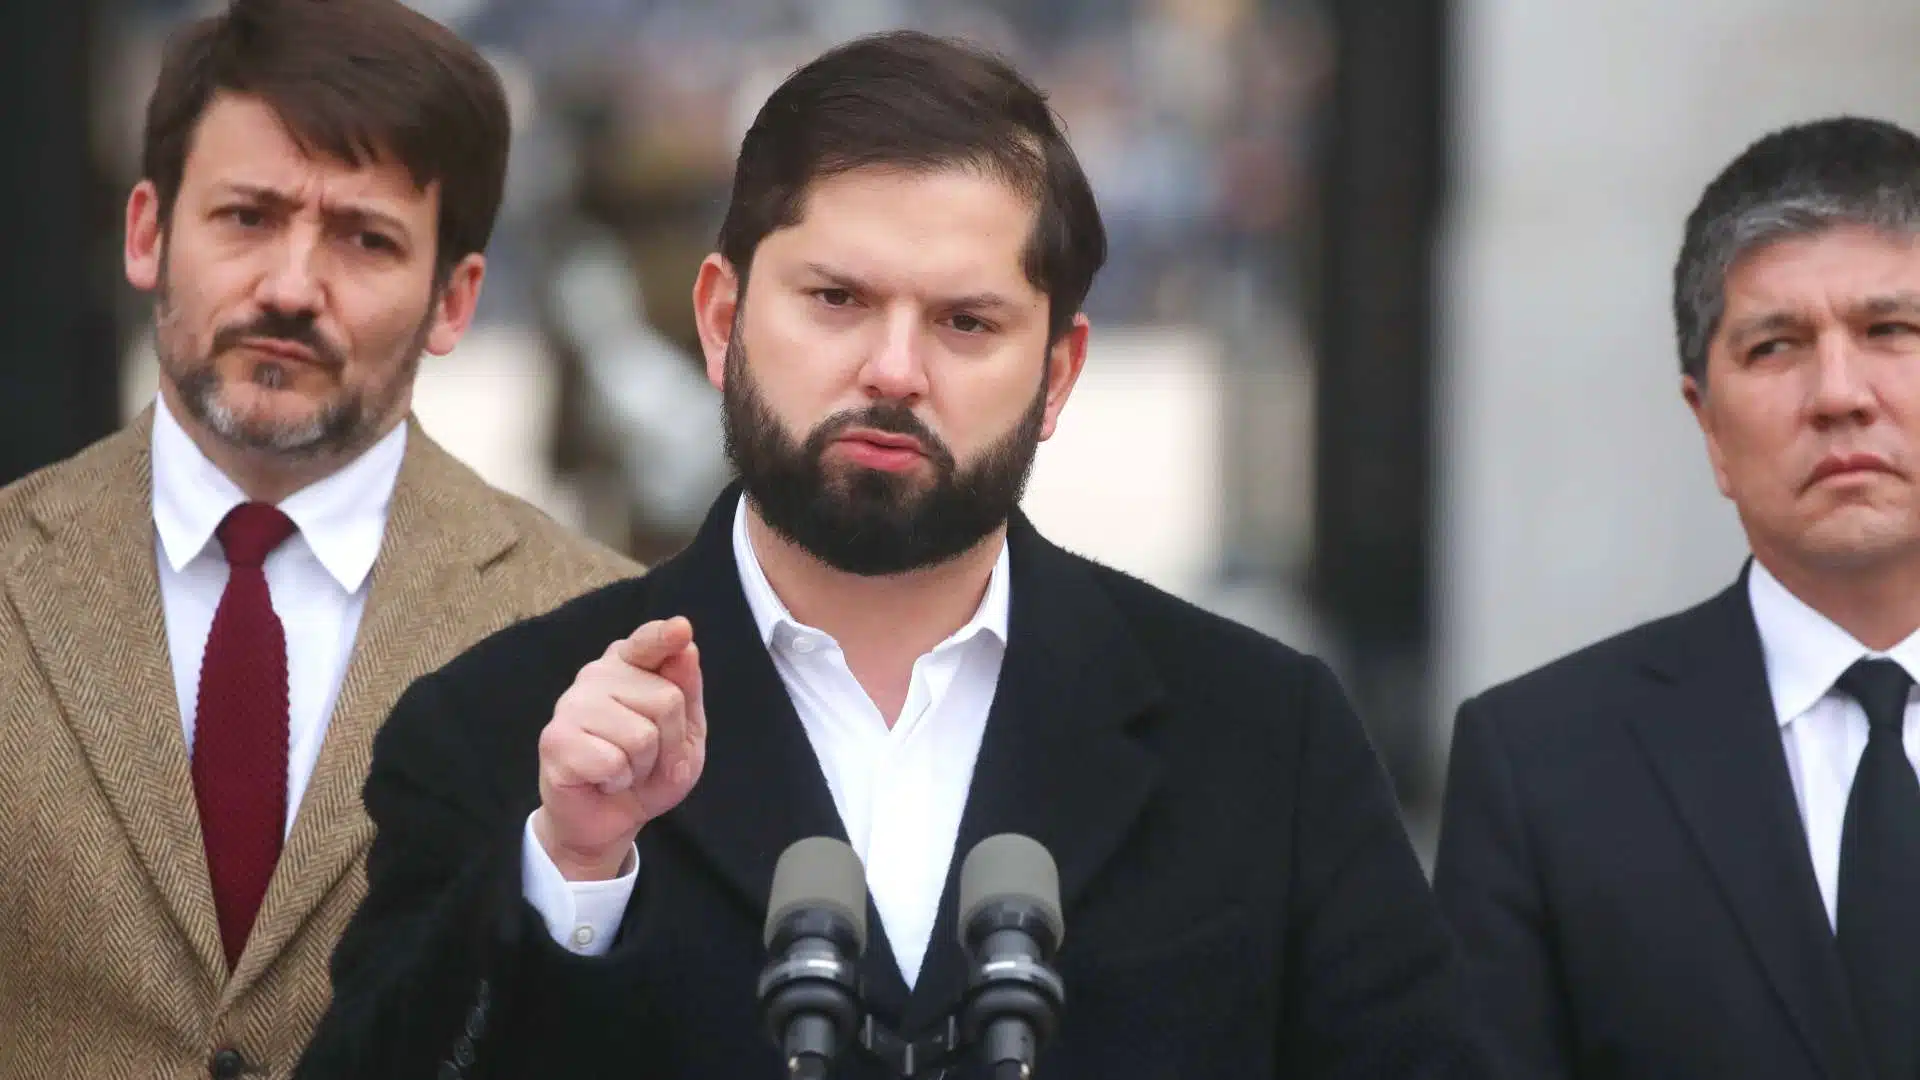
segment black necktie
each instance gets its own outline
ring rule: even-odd
[[[1837,688],[1861,704],[1870,722],[1869,740],[1852,782],[1842,833],[1836,933],[1840,954],[1849,979],[1854,1006],[1877,1080],[1915,1080],[1920,1064],[1920,900],[1920,782],[1905,752],[1903,741],[1904,715],[1912,678],[1893,660],[1878,659],[1857,661],[1838,681]]]

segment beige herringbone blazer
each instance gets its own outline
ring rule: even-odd
[[[496,629],[640,569],[612,552],[571,534],[528,505],[492,489],[413,426],[357,641],[319,759],[242,959],[230,976],[225,970],[163,624],[151,518],[150,414],[77,456],[0,491],[0,898],[0,1079],[207,1078],[220,1050],[237,1051],[249,1076],[287,1077],[330,998],[327,964],[338,937],[364,893],[363,861],[373,830],[359,803],[373,735],[406,685]]]

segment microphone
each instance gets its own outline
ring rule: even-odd
[[[825,836],[800,840],[783,851],[775,868],[763,938],[771,956],[757,986],[759,1007],[768,1031],[785,1058],[789,1076],[798,1080],[825,1080],[835,1055],[853,1040],[860,1017],[856,964],[866,945],[866,886],[863,866],[848,844]]]
[[[994,1080],[1029,1080],[1037,1051],[1053,1033],[1064,1001],[1064,983],[1049,965],[1064,936],[1056,863],[1045,848],[1034,840],[1017,834],[1002,834],[980,841],[963,862],[959,888],[960,904],[959,939],[969,959],[970,979],[961,1019],[965,1040],[976,1048]]]

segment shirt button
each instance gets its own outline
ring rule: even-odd
[[[572,935],[572,941],[577,948],[585,948],[591,945],[595,936],[592,927],[587,925],[581,925],[576,927]]]
[[[808,654],[814,651],[817,646],[813,638],[803,636],[795,639],[794,644],[795,651],[802,654]]]
[[[230,1048],[222,1048],[212,1056],[209,1066],[210,1075],[216,1080],[236,1080],[245,1073],[246,1065],[244,1058],[236,1051]]]

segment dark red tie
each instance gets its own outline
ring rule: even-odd
[[[263,566],[266,556],[296,531],[293,522],[272,505],[249,502],[233,509],[216,530],[231,572],[214,617],[201,668],[192,761],[192,773],[221,934],[229,967],[238,962],[282,847],[287,786],[289,699],[285,637],[282,624],[273,609]]]

